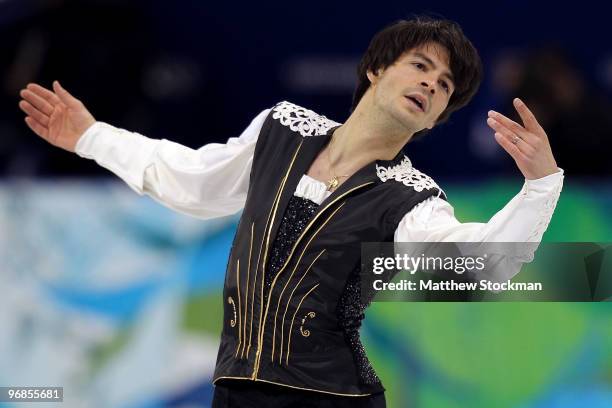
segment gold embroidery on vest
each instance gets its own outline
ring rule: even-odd
[[[262,237],[260,241],[260,247],[258,252],[258,256],[256,264],[255,274],[253,286],[252,306],[254,302],[255,292],[257,284],[258,271],[260,263],[261,256],[261,252],[263,248],[263,239],[269,226],[269,223],[272,211],[270,210],[267,217]],[[280,184],[278,189],[273,201],[272,208],[280,196],[282,184]],[[263,311],[263,306],[260,300],[260,307],[259,322],[261,322]],[[251,346],[251,332],[249,340],[249,344],[247,348],[247,357]],[[262,284],[261,293],[263,297],[263,287],[264,281],[262,277]]]
[[[338,208],[334,210],[334,211],[313,234],[305,246],[296,263],[291,274],[289,279],[284,286],[279,297],[279,298],[274,316],[274,320],[272,340],[272,344],[271,361],[274,361],[276,328],[276,323],[278,315],[278,311],[282,297],[287,286],[289,282],[301,260],[301,259],[312,241],[321,230],[342,207],[344,206],[345,202],[343,202]],[[276,275],[272,283],[270,292],[271,293],[276,281],[283,271],[288,264],[286,261],[283,266]],[[281,355],[278,362],[282,362],[282,341],[281,343]],[[270,293],[269,298],[272,295]]]
[[[233,310],[234,318],[230,320],[230,323],[231,327],[235,327],[237,320],[236,321],[237,317],[236,310],[234,301],[232,297],[233,296],[229,296],[227,302],[232,305]]]
[[[312,320],[315,316],[316,318],[316,313],[314,311],[310,311],[312,312],[307,313],[302,319],[300,327],[300,333],[301,333],[303,337],[308,337],[310,336],[310,332],[307,328],[305,331],[303,327],[304,327],[307,317],[310,317]]]
[[[263,237],[265,237],[267,231],[270,226],[270,222],[272,211],[272,209],[281,195],[281,191],[282,186],[282,182],[277,192],[271,208],[267,218],[265,227],[263,232],[259,250],[255,274],[255,277],[253,293],[253,303],[255,294],[254,292],[256,288],[258,271],[260,265],[261,253],[263,246],[264,241]],[[261,324],[263,313],[263,292],[265,280],[265,277],[262,272],[261,283],[260,300],[259,324]],[[260,342],[259,333],[259,328],[258,326],[257,337],[257,349],[255,357],[254,368],[252,375],[252,378],[255,379],[254,375],[255,371],[255,366],[262,347]]]
[[[242,334],[241,325],[241,305],[240,288],[239,281],[240,283],[239,264],[239,258],[237,261],[236,276],[237,282],[238,304],[238,334],[239,338],[238,345],[236,351],[235,357],[237,357],[240,347],[242,339],[241,334]]]
[[[283,313],[281,329],[281,350],[279,359],[279,363],[282,363],[282,359],[284,342],[284,327],[286,316],[287,310],[288,312],[288,307],[290,303],[294,293],[299,286],[302,281],[310,270],[314,264],[318,259],[325,251],[324,248],[317,256],[313,261],[299,280],[291,292],[287,301],[284,313]]]
[[[289,340],[287,350],[286,361],[286,365],[288,365],[288,361],[290,353],[291,334],[293,330],[293,325],[295,318],[295,317],[299,310],[304,299],[315,289],[320,285],[318,284],[317,284],[312,288],[303,296],[298,305],[293,315],[291,322],[289,333]]]
[[[258,344],[255,358],[254,367],[251,378],[256,379],[257,371],[263,345],[262,343],[263,339],[261,327],[263,307],[263,290],[265,279],[265,269],[270,235],[276,213],[285,184],[303,142],[302,139],[295,152],[287,170],[283,178],[272,207],[274,209],[268,215],[268,221],[272,221],[267,226],[267,232],[266,245],[263,259],[261,285],[260,310],[260,314],[258,332]],[[266,230],[264,230],[263,237],[266,237]]]

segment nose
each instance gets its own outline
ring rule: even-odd
[[[435,93],[435,88],[426,81],[422,81],[421,84],[425,89],[429,89],[429,90],[433,96]]]

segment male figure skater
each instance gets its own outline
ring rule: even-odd
[[[351,114],[343,125],[290,102],[282,102],[256,116],[243,133],[224,144],[212,143],[195,150],[164,139],[155,140],[96,121],[83,104],[55,81],[52,91],[31,83],[22,91],[19,106],[27,115],[25,122],[35,133],[52,144],[91,159],[120,176],[136,193],[148,195],[171,209],[203,219],[229,215],[243,209],[230,254],[223,291],[224,322],[214,376],[215,390],[213,406],[266,407],[385,407],[384,388],[365,355],[358,330],[370,299],[360,298],[360,243],[366,241],[415,241],[419,242],[462,241],[539,242],[550,220],[562,186],[563,171],[557,167],[546,134],[528,108],[517,98],[514,105],[523,121],[522,125],[492,110],[487,121],[497,142],[515,161],[526,180],[520,192],[487,223],[459,223],[441,188],[429,177],[413,167],[402,147],[415,135],[442,122],[472,99],[481,81],[481,62],[477,52],[456,22],[418,17],[395,23],[375,35],[358,68],[359,79]]]

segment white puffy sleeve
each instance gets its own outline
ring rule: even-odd
[[[163,205],[184,214],[203,219],[207,219],[234,214],[243,208],[246,199],[255,146],[261,129],[270,109],[266,109],[256,116],[239,137],[232,137],[225,143],[209,143],[196,150],[165,139],[152,139],[136,133],[114,127],[102,122],[96,122],[85,132],[76,145],[76,153],[81,157],[95,160],[99,165],[109,170],[119,177],[132,189],[140,195],[146,194]]]
[[[394,238],[395,242],[510,242],[514,243],[527,242],[539,243],[550,221],[562,188],[564,176],[564,171],[560,168],[559,171],[539,179],[525,181],[521,191],[486,223],[480,223],[474,222],[462,223],[455,218],[453,207],[446,201],[436,197],[432,197],[420,203],[402,217],[395,232]],[[537,248],[537,244],[528,246],[532,252],[513,258],[518,262],[530,262],[533,258],[533,253]],[[511,257],[517,254],[507,254]]]

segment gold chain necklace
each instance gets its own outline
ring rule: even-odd
[[[347,177],[350,175],[336,175],[333,167],[331,163],[330,153],[332,144],[334,139],[332,135],[332,139],[328,148],[327,153],[329,168],[333,176],[332,178],[328,180],[327,185],[327,190],[332,191],[338,186],[339,182],[339,178]]]

